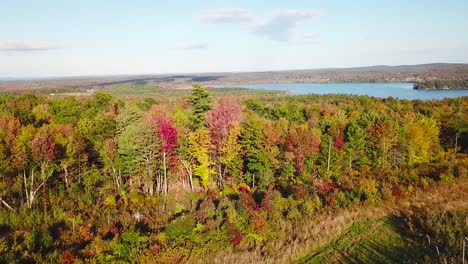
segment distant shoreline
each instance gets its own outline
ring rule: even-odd
[[[430,81],[419,82],[415,83],[413,89],[418,90],[468,90],[468,80],[428,80]]]

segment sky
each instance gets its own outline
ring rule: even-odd
[[[468,63],[468,0],[460,0],[278,0],[103,0],[0,0],[0,78],[128,74],[189,73],[203,72],[257,71],[386,65],[416,64],[440,62],[455,63]]]

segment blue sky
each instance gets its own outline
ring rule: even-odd
[[[348,0],[256,0],[225,1],[221,0],[173,0],[169,1],[147,0],[0,0],[0,77],[24,77],[127,74],[240,71],[254,71],[378,65],[382,64],[391,65],[439,62],[468,62],[468,1],[464,0],[362,0],[358,1]]]

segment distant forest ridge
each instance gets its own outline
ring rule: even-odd
[[[290,83],[341,83],[345,82],[356,83],[395,82],[418,83],[437,80],[468,80],[468,64],[433,63],[432,64],[387,66],[383,65],[375,66],[348,68],[331,68],[303,70],[269,71],[247,72],[233,72],[174,74],[134,75],[118,75],[79,77],[43,78],[17,80],[9,79],[0,80],[0,91],[21,91],[47,89],[74,89],[78,88],[87,89],[111,89],[117,86],[154,86],[162,88],[190,88],[193,83],[200,83],[206,86],[226,85],[235,86],[249,84]]]
[[[414,89],[421,90],[450,90],[448,89],[457,90],[461,90],[468,89],[468,80],[430,80],[426,81],[417,83],[414,84]]]

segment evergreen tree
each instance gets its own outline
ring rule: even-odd
[[[207,90],[207,89],[199,84],[193,84],[193,88],[192,93],[188,100],[189,104],[193,107],[193,116],[191,117],[192,121],[192,128],[195,129],[200,128],[206,126],[206,122],[204,117],[206,112],[211,109],[211,99]]]

